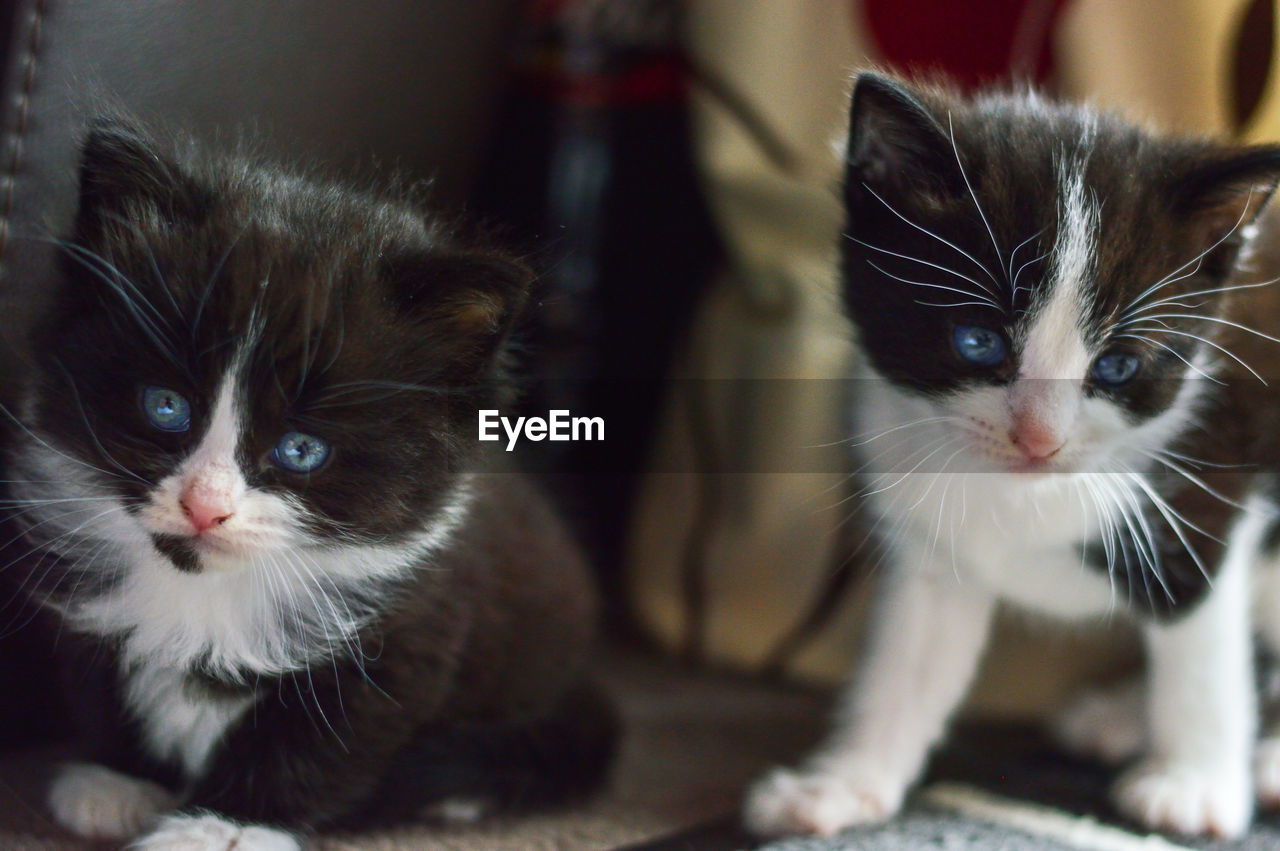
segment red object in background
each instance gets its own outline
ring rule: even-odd
[[[966,88],[1013,78],[1045,82],[1052,73],[1052,32],[1069,0],[860,0],[861,14],[884,60],[898,70],[910,72],[943,72]]]
[[[530,96],[560,103],[572,103],[592,107],[606,107],[679,104],[684,100],[687,71],[677,40],[680,0],[528,0],[519,46],[513,61],[516,82]]]

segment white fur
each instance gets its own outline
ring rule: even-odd
[[[63,767],[51,785],[48,797],[49,810],[59,825],[82,838],[100,840],[120,840],[132,838],[158,822],[162,813],[177,804],[174,796],[156,784],[117,773],[101,766],[83,763],[72,763]]]
[[[1097,206],[1086,194],[1084,186],[1084,161],[1076,163],[1075,172],[1065,168],[1059,178],[1063,185],[1060,209],[1060,231],[1051,256],[1051,265],[1043,302],[1033,307],[1035,317],[1022,336],[1019,377],[1030,379],[1055,379],[1078,383],[1086,373],[1091,359],[1083,339],[1085,294],[1092,283],[1099,217]]]
[[[12,457],[16,496],[33,501],[33,508],[19,517],[29,537],[91,573],[116,579],[106,593],[72,593],[70,600],[56,604],[69,625],[88,634],[117,639],[126,706],[141,723],[144,743],[155,758],[176,758],[190,775],[198,774],[213,746],[252,702],[248,699],[229,702],[188,694],[181,685],[182,674],[196,664],[209,673],[234,678],[280,674],[338,654],[360,655],[357,633],[373,617],[386,581],[400,576],[443,547],[467,515],[471,494],[470,479],[463,478],[441,514],[406,542],[381,544],[316,541],[307,532],[305,509],[301,501],[249,488],[235,461],[242,426],[237,399],[239,357],[220,385],[210,423],[198,445],[173,473],[158,484],[141,510],[131,512],[100,483],[118,470],[93,468],[31,432]],[[224,500],[234,509],[226,521],[199,536],[200,572],[183,572],[153,547],[151,534],[193,534],[179,500],[192,485],[208,489],[210,499]]]
[[[349,639],[368,614],[353,598],[402,573],[445,545],[466,516],[472,492],[465,478],[436,522],[405,543],[392,545],[313,543],[302,532],[298,507],[282,505],[279,497],[263,496],[270,508],[257,513],[258,525],[247,530],[256,550],[238,563],[223,559],[224,568],[184,574],[153,547],[146,522],[125,513],[120,502],[100,502],[94,475],[67,459],[31,445],[15,455],[15,478],[63,481],[56,487],[28,485],[18,489],[24,497],[49,499],[84,494],[84,503],[56,503],[31,512],[23,517],[31,535],[48,540],[69,559],[89,559],[94,570],[120,576],[118,588],[106,595],[73,600],[62,612],[76,628],[97,635],[128,635],[121,661],[130,666],[142,662],[181,668],[199,660],[212,672],[233,676],[246,670],[267,674],[295,669]]]
[[[811,833],[829,836],[853,824],[883,820],[897,811],[907,789],[918,774],[930,748],[942,735],[951,710],[963,697],[982,651],[996,599],[983,589],[956,587],[944,573],[905,569],[886,575],[887,584],[863,666],[848,691],[828,740],[798,771],[776,770],[749,790],[744,819],[749,829],[764,835]],[[916,550],[927,546],[927,541],[913,538]]]
[[[164,819],[158,828],[140,838],[129,846],[132,851],[300,851],[302,846],[296,838],[286,832],[266,827],[241,825],[212,814],[191,816],[177,815]]]
[[[1092,360],[1083,335],[1086,288],[1091,282],[1098,216],[1097,208],[1084,196],[1082,164],[1078,171],[1064,178],[1061,233],[1052,256],[1051,277],[1044,302],[1034,307],[1034,318],[1020,340],[1019,373],[1007,397],[1011,433],[1027,426],[1065,442],[1074,431],[1084,401],[1080,387]]]
[[[1154,828],[1188,834],[1210,833],[1229,838],[1243,833],[1252,814],[1253,796],[1250,768],[1257,723],[1250,620],[1250,570],[1258,554],[1269,518],[1260,501],[1253,501],[1241,515],[1228,538],[1226,554],[1209,595],[1194,610],[1170,624],[1150,623],[1144,629],[1148,653],[1148,723],[1149,751],[1144,761],[1124,775],[1117,786],[1117,805],[1130,816]]]
[[[1146,727],[1145,718],[1146,692],[1141,681],[1135,679],[1107,690],[1090,689],[1077,696],[1052,719],[1050,731],[1059,744],[1071,753],[1113,764],[1120,764],[1139,754],[1146,745]]]
[[[1254,572],[1253,603],[1254,607],[1254,623],[1257,635],[1274,659],[1280,659],[1280,555],[1274,554],[1260,565]],[[1280,808],[1280,726],[1273,723],[1273,727],[1261,731],[1261,737],[1255,752],[1254,768],[1257,801],[1263,806],[1270,809]],[[1273,672],[1271,681],[1265,691],[1269,702],[1280,700],[1280,684],[1277,673]],[[1280,507],[1275,507],[1276,512],[1280,514]]]
[[[204,694],[190,695],[185,672],[179,669],[153,665],[140,665],[125,675],[124,701],[127,707],[141,722],[141,733],[148,752],[155,757],[175,760],[190,777],[199,776],[207,762],[210,753],[227,729],[236,722],[253,703],[256,697],[217,698]]]
[[[225,376],[217,393],[207,429],[199,445],[183,462],[176,472],[160,483],[159,491],[144,510],[143,516],[152,529],[180,535],[189,535],[193,531],[190,523],[182,515],[181,500],[189,495],[209,504],[222,506],[230,515],[225,523],[208,530],[200,540],[225,547],[233,543],[244,549],[244,530],[237,527],[247,513],[251,521],[256,513],[269,511],[267,504],[278,511],[279,498],[253,495],[262,505],[247,504],[247,484],[239,468],[236,455],[241,431],[241,420],[236,373],[232,371]],[[204,558],[205,566],[214,567],[226,559]],[[216,551],[210,555],[222,555]]]
[[[1195,420],[1206,359],[1198,358],[1170,409],[1136,427],[1108,400],[1084,397],[1082,385],[1099,351],[1088,342],[1083,294],[1089,285],[1100,214],[1085,192],[1083,155],[1061,170],[1061,227],[1045,292],[1012,336],[1021,371],[1011,386],[986,386],[930,398],[902,391],[868,371],[857,406],[868,485],[863,505],[875,521],[874,532],[891,541],[869,645],[829,737],[799,770],[769,774],[748,794],[745,822],[760,833],[832,832],[893,815],[964,694],[979,660],[991,615],[999,600],[1067,620],[1095,620],[1128,610],[1106,574],[1084,564],[1083,546],[1133,532],[1140,540],[1167,531],[1125,516],[1140,504],[1154,463],[1144,452],[1163,446]],[[1118,803],[1127,813],[1155,828],[1236,836],[1247,824],[1252,804],[1249,762],[1255,702],[1249,668],[1248,566],[1258,551],[1262,513],[1254,507],[1233,530],[1225,564],[1206,600],[1173,625],[1147,628],[1151,665],[1150,757],[1117,788]],[[1015,442],[1018,423],[1029,417],[1063,437],[1062,447],[1033,473],[1016,472],[1025,461]]]

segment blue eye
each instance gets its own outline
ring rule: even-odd
[[[982,366],[994,366],[1003,362],[1006,356],[1006,347],[1002,336],[995,331],[977,326],[957,326],[954,331],[953,342],[957,352],[965,361]]]
[[[314,471],[324,464],[330,453],[331,448],[328,442],[321,438],[297,432],[289,432],[282,437],[271,453],[271,461],[287,471],[298,473],[308,473]]]
[[[1091,375],[1100,384],[1111,386],[1118,386],[1126,383],[1135,377],[1140,367],[1140,361],[1138,357],[1131,354],[1114,352],[1101,355],[1094,362],[1091,369]]]
[[[142,396],[142,405],[144,413],[151,425],[160,430],[170,432],[184,432],[189,429],[191,418],[191,405],[182,395],[165,388],[151,386],[144,388]]]

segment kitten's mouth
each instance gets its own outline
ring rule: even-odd
[[[1036,477],[1055,473],[1070,472],[1070,464],[1062,461],[1060,452],[1046,457],[1029,457],[1015,450],[1011,452],[1006,446],[990,439],[988,435],[978,433],[976,443],[979,451],[987,463],[994,466],[994,470],[988,467],[988,471],[1022,475]]]
[[[1009,472],[1024,474],[1041,474],[1051,472],[1058,468],[1059,464],[1052,458],[1039,458],[1019,457],[1006,462],[1006,466]]]
[[[237,556],[237,552],[227,544],[207,536],[190,536],[156,533],[151,536],[156,549],[183,572],[196,573],[202,570],[201,556],[216,557],[220,563]]]
[[[189,573],[196,573],[200,571],[199,557],[195,544],[195,540],[185,536],[169,534],[152,534],[152,540],[156,549],[167,558],[181,571]]]
[[[198,536],[191,539],[193,547],[197,552],[213,555],[228,556],[236,555],[236,551],[229,545],[207,536]]]

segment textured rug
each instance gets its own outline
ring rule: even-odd
[[[1147,835],[1117,820],[1105,797],[1111,774],[1099,767],[1062,757],[1030,727],[988,724],[964,724],[934,762],[928,780],[901,816],[885,826],[848,832],[831,840],[754,841],[737,827],[735,814],[744,785],[770,765],[796,759],[820,737],[831,696],[694,671],[636,653],[613,653],[600,668],[621,706],[628,730],[610,787],[598,799],[578,809],[446,830],[415,826],[374,834],[319,837],[314,846],[321,851],[431,849],[534,849],[603,849],[705,851],[760,848],[769,851],[962,851],[1067,851],[1174,851],[1257,851],[1280,848],[1280,818],[1263,816],[1247,839],[1232,843],[1197,842]],[[41,751],[0,760],[0,851],[82,851],[113,848],[69,838],[48,820],[41,803],[43,785],[56,754]]]
[[[1120,819],[1107,801],[1113,773],[1103,767],[1063,756],[1034,726],[968,722],[955,731],[949,744],[935,756],[927,778],[899,816],[885,825],[851,830],[831,839],[804,838],[761,842],[743,834],[734,816],[633,846],[627,851],[756,849],[762,851],[1011,851],[1272,851],[1280,848],[1280,814],[1261,814],[1247,838],[1230,842],[1186,839],[1149,833]]]

